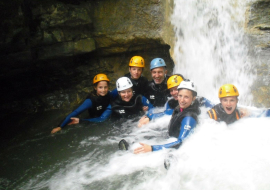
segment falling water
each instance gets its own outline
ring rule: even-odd
[[[255,75],[251,71],[252,67],[248,55],[248,51],[244,34],[245,10],[245,1],[231,0],[220,1],[210,0],[189,0],[191,1],[177,0],[175,4],[174,12],[172,16],[172,22],[175,28],[176,38],[176,42],[174,52],[176,63],[175,72],[179,72],[196,83],[198,87],[198,91],[201,96],[205,96],[213,100],[217,100],[217,90],[221,85],[231,83],[235,85],[241,94],[240,99],[240,103],[245,104],[252,104],[252,97],[250,92],[250,88],[253,82]]]
[[[202,108],[200,122],[195,131],[183,144],[178,150],[164,150],[146,154],[134,155],[132,151],[141,142],[152,144],[163,144],[176,140],[167,136],[167,126],[170,120],[169,116],[157,119],[140,129],[136,127],[138,118],[124,122],[113,123],[109,121],[99,124],[71,126],[55,135],[48,135],[48,124],[43,123],[39,128],[33,127],[30,131],[27,138],[22,141],[16,140],[13,145],[3,151],[0,156],[5,169],[0,171],[0,184],[3,189],[55,189],[59,190],[76,189],[184,189],[192,190],[203,189],[270,189],[270,183],[268,177],[270,173],[270,155],[269,151],[270,141],[269,137],[270,129],[266,124],[270,122],[269,118],[245,118],[227,127],[224,123],[217,123],[206,115],[207,108]],[[245,39],[243,31],[245,4],[230,0],[176,0],[174,12],[172,18],[176,33],[175,58],[177,65],[175,71],[194,81],[198,86],[198,93],[217,103],[217,88],[224,83],[234,83],[240,91],[240,100],[243,105],[252,105],[252,98],[249,94],[249,88],[255,76],[250,73],[251,67],[248,57]],[[123,138],[130,142],[131,149],[127,151],[118,151],[117,143]],[[169,154],[174,155],[174,159],[169,170],[164,169],[164,158]]]

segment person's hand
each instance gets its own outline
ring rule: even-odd
[[[249,111],[247,109],[243,108],[239,108],[239,113],[240,111],[241,118],[244,117],[246,117],[250,115]]]
[[[134,150],[134,154],[144,153],[151,152],[152,151],[152,147],[149,145],[143,143],[139,143],[143,146],[137,148]]]
[[[72,118],[69,119],[73,120],[69,123],[68,124],[68,125],[77,124],[79,123],[79,118],[70,117]]]
[[[145,112],[148,111],[149,107],[147,106],[143,106],[142,110]]]
[[[61,127],[58,127],[54,128],[51,132],[51,134],[53,134],[61,130]]]
[[[149,123],[150,120],[147,116],[143,116],[139,121],[138,126],[139,128],[148,123]]]

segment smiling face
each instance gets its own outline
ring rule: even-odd
[[[133,93],[132,88],[129,88],[125,90],[119,92],[119,94],[122,100],[126,102],[129,102],[133,95]]]
[[[197,97],[193,97],[192,93],[193,92],[187,89],[181,89],[180,91],[179,89],[178,96],[178,101],[180,108],[184,109],[188,108],[191,104],[193,100],[194,101],[196,98]]]
[[[130,68],[129,66],[129,71],[131,75],[131,78],[137,80],[135,79],[139,79],[142,73],[143,68],[139,67],[135,67],[131,66]]]
[[[97,95],[100,96],[105,96],[108,92],[108,82],[106,81],[102,81],[98,82],[98,83],[96,87],[94,87],[97,92]]]
[[[227,114],[232,114],[236,108],[238,101],[237,97],[235,96],[231,96],[229,97],[225,97],[220,99],[220,101],[224,109]]]
[[[169,89],[170,91],[171,96],[175,99],[173,100],[178,100],[178,93],[177,86],[174,87]]]
[[[153,79],[156,84],[161,84],[162,82],[165,78],[165,74],[167,74],[167,70],[163,67],[158,67],[156,68],[155,68],[151,70],[151,74]]]

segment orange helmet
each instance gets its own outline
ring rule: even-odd
[[[219,98],[227,97],[231,96],[235,96],[238,97],[239,95],[239,93],[237,89],[234,85],[230,84],[226,84],[222,86],[221,86],[219,90]]]
[[[141,67],[144,68],[145,67],[145,63],[143,58],[140,56],[134,56],[130,59],[129,66]]]
[[[110,82],[110,81],[107,76],[108,75],[102,74],[98,74],[94,77],[93,81],[93,85],[94,84],[101,81],[106,81]]]
[[[167,81],[167,88],[169,89],[174,87],[179,86],[179,84],[183,81],[183,77],[179,75],[172,75]]]

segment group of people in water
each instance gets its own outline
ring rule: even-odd
[[[204,106],[211,109],[207,113],[211,119],[228,124],[230,124],[245,116],[244,112],[240,112],[237,106],[239,93],[236,87],[232,84],[226,84],[221,86],[218,92],[218,96],[220,100],[219,104],[215,105],[205,98],[197,96],[197,92],[196,85],[190,80],[179,74],[175,74],[171,76],[167,76],[166,62],[161,58],[156,58],[151,61],[150,66],[152,80],[148,81],[142,74],[145,64],[144,59],[140,56],[134,56],[130,59],[129,66],[129,73],[124,76],[119,78],[116,82],[116,89],[109,91],[109,87],[110,79],[104,74],[98,74],[94,77],[93,82],[94,89],[82,104],[65,118],[58,126],[51,131],[52,134],[57,132],[67,125],[77,124],[82,121],[97,122],[101,122],[110,117],[121,118],[130,118],[134,116],[143,115],[137,124],[139,128],[157,118],[159,118],[165,115],[171,115],[171,119],[168,128],[169,136],[176,137],[175,141],[171,143],[160,145],[150,145],[142,143],[140,147],[133,150],[135,154],[161,150],[164,148],[178,148],[181,144],[195,128],[198,123],[198,117],[201,112],[199,107]],[[83,119],[75,117],[87,109],[89,113],[89,118]],[[119,149],[128,150],[128,144],[124,139],[119,142]],[[165,107],[165,111],[159,113],[155,113],[155,107]],[[269,114],[267,111],[267,117]]]

